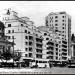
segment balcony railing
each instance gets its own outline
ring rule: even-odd
[[[49,41],[48,43],[47,41],[47,45],[51,45],[54,46],[54,43]]]
[[[62,51],[67,52],[67,49],[62,49]]]
[[[53,56],[47,56],[49,57],[45,57],[48,59],[53,59]]]
[[[48,50],[54,50],[54,47],[48,46],[50,47],[47,47]]]
[[[67,42],[66,41],[62,41],[63,44],[67,44]]]
[[[66,45],[62,45],[62,47],[67,48],[67,46]]]

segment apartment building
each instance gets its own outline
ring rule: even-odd
[[[0,58],[1,58],[0,63],[2,61],[6,62],[6,61],[4,61],[4,59],[6,60],[7,59],[9,60],[9,59],[12,59],[9,57],[9,54],[7,55],[3,53],[9,52],[10,50],[11,54],[13,54],[13,45],[15,44],[14,43],[7,40],[7,36],[6,37],[4,31],[5,31],[5,26],[4,26],[3,22],[0,21]],[[3,58],[5,58],[3,59]],[[2,58],[1,57],[2,57]]]
[[[67,55],[67,57],[67,58],[64,59],[68,59],[68,56],[70,56],[71,52],[71,16],[69,15],[65,12],[54,12],[56,13],[52,12],[50,14],[49,13],[47,17],[46,15],[46,26],[48,27],[52,27],[56,33],[58,32],[62,33],[58,35],[61,36],[62,36],[62,42],[60,43],[65,44],[63,45],[62,45],[63,50],[62,48],[62,51],[65,53],[62,53],[62,57],[63,55],[62,59],[63,58]],[[63,51],[66,51],[65,49],[67,48],[67,53],[66,55],[66,53]],[[65,45],[66,45],[67,46],[63,46]]]
[[[57,61],[55,62],[62,61],[66,61],[67,59],[67,49],[65,48],[67,43],[67,41],[62,40],[62,36],[60,35],[59,37],[59,34],[62,34],[59,32],[55,33],[57,32],[53,32],[55,31],[50,28],[45,26],[40,26],[37,28],[41,31],[43,39],[43,56],[44,56],[46,61],[50,61],[48,60],[53,61]],[[63,46],[63,47],[62,48],[62,46]]]
[[[1,20],[5,25],[6,29],[5,27],[5,35],[9,36],[8,39],[8,40],[12,42],[14,39],[14,44],[15,42],[14,49],[16,53],[18,51],[22,53],[22,57],[21,57],[20,61],[36,61],[34,62],[38,63],[42,62],[40,63],[47,62],[44,60],[43,53],[43,38],[41,33],[37,28],[37,27],[33,25],[35,24],[31,21],[30,20],[28,17],[18,17],[18,13],[14,12],[16,11],[7,10],[6,14],[3,14],[1,18],[3,20]]]

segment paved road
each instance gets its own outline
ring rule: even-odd
[[[0,68],[0,74],[75,74],[75,68],[65,68],[53,67],[54,68],[49,69],[51,68],[43,69],[39,68],[41,69],[24,69],[26,68],[18,69],[6,69]]]

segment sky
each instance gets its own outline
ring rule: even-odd
[[[54,12],[59,12],[64,11],[72,17],[71,29],[72,33],[74,33],[75,35],[75,1],[0,1],[0,13],[4,10],[10,8],[12,9],[10,10],[13,10],[19,13],[18,14],[18,15],[23,17],[24,16],[29,17],[31,21],[33,21],[35,26],[45,26],[45,18],[49,13]]]

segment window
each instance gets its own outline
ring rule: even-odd
[[[30,34],[30,31],[28,31],[28,34]]]
[[[49,38],[46,38],[46,40],[49,40]]]
[[[58,57],[55,58],[58,59]]]
[[[61,32],[64,33],[64,31]]]
[[[55,20],[55,22],[58,22],[58,20]]]
[[[47,35],[47,33],[44,33],[44,35]]]
[[[28,27],[27,25],[26,27]]]
[[[65,23],[61,24],[64,25],[64,24]]]
[[[64,27],[61,28],[64,29]]]
[[[64,18],[64,16],[61,17]]]
[[[20,25],[23,26],[23,24]]]
[[[11,27],[11,24],[8,24],[8,27]]]
[[[14,33],[14,30],[12,30],[12,33]]]
[[[28,36],[25,36],[25,39],[28,39]]]
[[[26,45],[28,45],[28,42],[26,42]]]
[[[25,33],[27,33],[27,30],[25,30]]]
[[[24,49],[27,51],[28,49],[29,48]]]
[[[14,39],[14,36],[12,36],[12,39]]]
[[[65,21],[63,20],[62,20],[63,22]]]
[[[58,55],[58,53],[55,54]]]
[[[55,24],[55,26],[58,26],[58,24]]]
[[[29,51],[32,51],[32,47],[29,47]]]
[[[8,33],[11,33],[10,29],[9,31],[8,29]]]
[[[10,36],[8,36],[8,39],[10,39]]]
[[[27,54],[25,54],[25,57],[27,57]]]
[[[58,18],[58,16],[55,16],[55,18]]]
[[[56,48],[56,51],[58,51],[58,48]]]
[[[29,57],[32,57],[32,53],[29,53]]]

